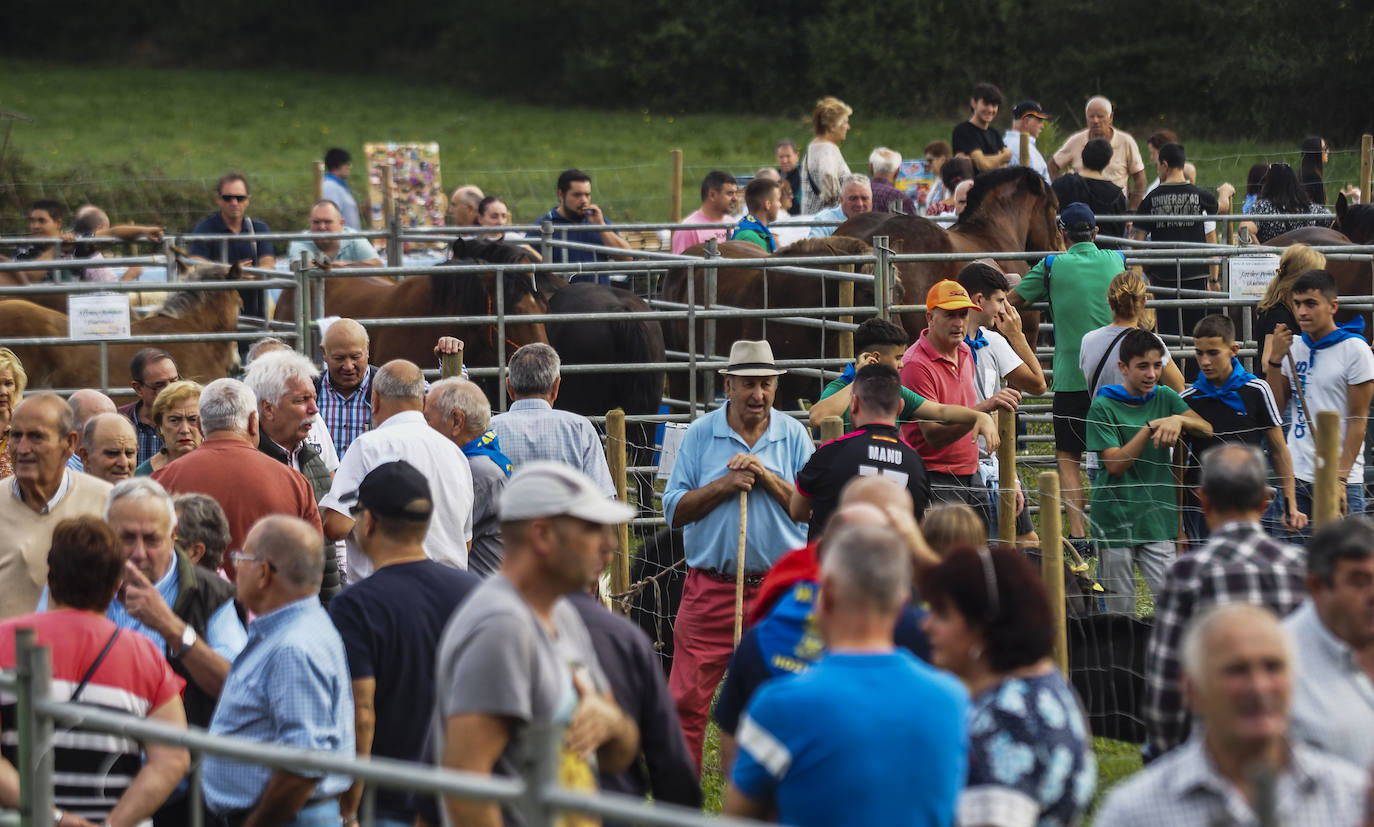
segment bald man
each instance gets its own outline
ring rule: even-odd
[[[1111,101],[1101,96],[1095,96],[1086,103],[1085,112],[1088,128],[1072,134],[1048,161],[1050,176],[1056,178],[1071,168],[1082,170],[1082,150],[1087,141],[1096,138],[1107,139],[1112,147],[1112,157],[1103,172],[1104,178],[1116,184],[1127,197],[1129,210],[1135,211],[1145,194],[1147,181],[1143,159],[1135,139],[1127,133],[1113,127],[1114,109]]]
[[[13,483],[0,488],[0,608],[0,620],[34,612],[43,586],[47,581],[47,556],[54,527],[64,519],[86,515],[102,516],[111,484],[89,475],[72,472],[64,465],[80,441],[70,407],[60,396],[48,392],[30,393],[13,411],[7,449],[14,472]]]
[[[80,433],[89,419],[99,413],[116,412],[117,407],[111,398],[98,390],[90,389],[79,389],[71,394],[67,401],[74,418],[74,428]],[[68,458],[67,467],[78,472],[85,471],[79,453],[74,453]]]
[[[420,367],[406,360],[392,360],[378,371],[372,384],[372,409],[376,427],[358,437],[349,451],[344,454],[330,490],[320,502],[327,537],[335,540],[348,538],[354,526],[353,509],[362,480],[379,464],[404,459],[424,475],[436,500],[432,518],[423,546],[428,558],[462,569],[468,569],[468,556],[473,534],[473,482],[468,460],[456,444],[429,426],[423,414],[426,387]],[[348,546],[347,578],[350,583],[366,578],[374,570],[371,560],[350,540]]]
[[[1366,774],[1362,769],[1289,739],[1289,725],[1295,661],[1292,642],[1270,609],[1239,602],[1212,607],[1194,620],[1185,634],[1182,647],[1184,699],[1201,727],[1188,741],[1111,790],[1095,821],[1116,826],[1154,825],[1253,824],[1315,825],[1359,823],[1365,798]],[[1260,776],[1271,778],[1266,795],[1259,785]],[[1267,797],[1272,810],[1266,814],[1262,808]]]
[[[342,458],[354,440],[371,427],[372,414],[371,387],[377,368],[369,365],[369,337],[365,328],[353,319],[341,318],[329,325],[320,344],[326,369],[316,381],[317,406],[334,443],[338,456]]]
[[[99,413],[90,418],[81,430],[82,437],[78,452],[86,473],[113,484],[132,477],[137,464],[136,460],[138,448],[137,434],[128,418],[113,412]]]
[[[484,197],[483,191],[475,185],[464,185],[455,189],[450,200],[448,217],[452,226],[469,226],[477,224],[478,206]]]

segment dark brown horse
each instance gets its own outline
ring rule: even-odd
[[[378,277],[341,278],[325,280],[324,308],[326,315],[362,319],[450,316],[483,316],[496,314],[497,276],[495,272],[409,275],[398,282]],[[432,365],[434,344],[440,336],[456,336],[465,342],[464,362],[471,366],[495,367],[498,359],[498,328],[495,324],[458,322],[396,327],[373,326],[369,329],[371,362],[378,364],[401,357],[426,367]],[[529,252],[523,246],[487,240],[461,239],[455,241],[448,265],[495,263],[500,264],[529,263]],[[509,317],[549,312],[547,298],[537,290],[528,274],[508,273],[504,277],[504,313]],[[507,321],[505,333],[507,355],[523,344],[549,341],[542,324]],[[277,304],[277,320],[292,321],[294,309],[294,289],[284,290]]]
[[[797,257],[872,255],[870,246],[851,237],[805,238],[770,257],[760,247],[748,242],[724,242],[718,246],[723,258],[753,260],[747,268],[722,268],[717,271],[717,304],[737,308],[790,307],[805,308],[836,307],[839,303],[839,281],[827,279],[822,294],[820,278],[785,273],[761,267],[764,261],[786,264],[785,259]],[[806,359],[837,355],[837,331],[823,331],[815,327],[756,319],[721,319],[716,322],[715,355],[727,356],[732,342],[739,339],[768,339],[776,359]],[[817,378],[809,378],[793,372],[781,377],[775,401],[779,408],[794,409],[799,398],[817,399],[825,384]],[[683,303],[687,301],[687,269],[674,269],[663,279],[662,294],[665,301]],[[687,321],[665,323],[665,340],[670,350],[687,351]],[[687,374],[674,371],[668,379],[673,397],[686,400],[688,393]],[[707,295],[704,267],[695,268],[694,300],[697,306],[705,306]],[[873,291],[870,284],[855,284],[854,306],[874,306]],[[697,321],[696,352],[705,354],[705,322]],[[702,256],[703,244],[685,250],[685,256]],[[861,272],[871,272],[871,267],[859,268]]]
[[[930,253],[960,253],[1062,250],[1057,226],[1057,198],[1052,190],[1036,172],[1024,167],[1010,167],[979,175],[968,195],[967,207],[948,231],[932,220],[913,216],[872,211],[848,220],[838,227],[835,235],[854,237],[870,243],[876,236],[887,236],[893,252],[901,254]],[[941,262],[908,262],[896,266],[908,303],[923,303],[930,287],[941,279],[952,279],[967,262],[949,261]],[[902,323],[914,339],[926,325],[924,313],[903,314]],[[1029,268],[1028,262],[1000,261],[999,266],[1006,272],[1024,274]],[[1038,313],[1022,313],[1026,330],[1037,330]]]
[[[1374,204],[1349,204],[1344,193],[1338,195],[1335,207],[1336,219],[1331,228],[1345,234],[1354,244],[1363,245],[1374,243]]]
[[[131,322],[133,336],[146,335],[235,332],[241,303],[237,290],[174,292],[154,314]],[[82,388],[100,387],[100,357],[97,345],[73,346],[13,346],[28,374],[30,387]],[[204,383],[229,375],[239,360],[234,341],[168,343],[160,345],[174,357],[182,377]],[[9,338],[66,337],[69,329],[67,315],[23,300],[0,301],[0,346]],[[109,385],[121,388],[127,381],[127,365],[143,344],[110,345],[109,350]],[[198,263],[192,267],[189,280],[235,280],[241,277],[238,265]]]

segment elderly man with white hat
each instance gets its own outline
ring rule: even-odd
[[[739,539],[743,530],[745,614],[767,570],[788,550],[806,545],[807,528],[788,517],[788,506],[797,474],[815,450],[809,432],[796,419],[771,413],[778,376],[786,372],[776,367],[770,345],[765,341],[736,341],[732,346],[727,367],[723,369],[726,405],[694,421],[685,434],[663,496],[665,515],[671,527],[683,527],[688,573],[675,626],[674,662],[668,683],[692,753],[699,767],[705,727],[711,700],[733,650]]]

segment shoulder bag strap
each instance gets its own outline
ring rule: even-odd
[[[90,681],[94,674],[109,652],[122,629],[118,626],[96,658],[87,670],[69,699],[70,702],[77,702],[80,696]]]
[[[1099,362],[1090,382],[1088,390],[1090,394],[1094,392],[1097,386],[1097,382],[1104,368],[1107,361],[1115,351],[1120,341],[1131,328],[1124,328],[1112,341]]]

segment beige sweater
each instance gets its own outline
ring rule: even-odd
[[[40,596],[47,582],[47,557],[54,528],[61,520],[84,515],[103,515],[108,494],[112,487],[109,483],[84,473],[69,471],[71,483],[65,495],[49,513],[39,515],[28,506],[15,494],[13,477],[0,478],[0,620],[34,612]]]

